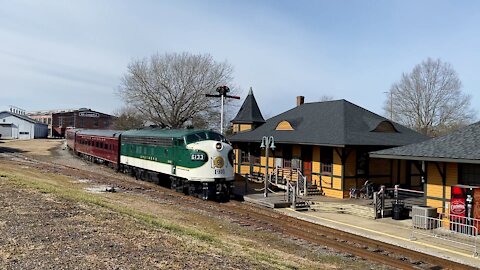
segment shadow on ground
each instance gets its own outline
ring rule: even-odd
[[[0,147],[0,153],[25,153],[26,151],[16,148],[6,147]],[[0,143],[4,143],[2,142],[0,142]]]

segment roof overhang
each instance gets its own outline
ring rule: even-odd
[[[275,140],[275,144],[285,144],[300,145],[319,146],[338,147],[342,148],[345,147],[346,147],[346,145],[334,144],[325,144],[315,143],[303,142],[285,141]],[[230,142],[235,143],[261,143],[261,139],[259,140],[235,140],[229,139]]]
[[[480,160],[476,159],[451,158],[437,157],[429,157],[415,156],[395,155],[391,155],[377,154],[371,153],[368,155],[372,158],[392,159],[405,160],[425,161],[438,162],[460,163],[480,164]]]

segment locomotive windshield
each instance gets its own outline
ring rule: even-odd
[[[186,144],[194,143],[200,141],[208,140],[212,140],[222,142],[226,142],[228,143],[227,139],[222,135],[214,132],[204,131],[186,135],[185,140]]]

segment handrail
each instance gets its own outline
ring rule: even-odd
[[[296,209],[296,198],[297,194],[296,193],[295,186],[292,185],[290,181],[287,180],[287,185],[286,183],[287,189],[287,193],[286,191],[287,198],[287,202],[290,202],[293,209]]]
[[[295,169],[298,176],[297,186],[298,194],[300,195],[307,196],[307,180],[305,176],[303,175],[299,169]]]
[[[276,167],[270,175],[270,182],[275,185],[279,186],[280,185],[284,186],[286,182],[279,183],[279,180],[286,180],[288,184],[295,186],[295,192],[297,196],[307,196],[308,191],[307,186],[308,186],[307,179],[302,173],[299,169],[283,168],[278,166],[274,166]],[[293,185],[289,182],[296,182]]]
[[[373,205],[375,213],[375,218],[376,220],[379,216],[382,218],[384,217],[385,199],[385,190],[386,190],[384,185],[382,185],[379,191],[373,193]]]

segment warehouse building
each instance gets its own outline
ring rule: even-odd
[[[24,111],[15,107],[11,107],[9,111],[0,111],[0,139],[19,139],[24,140],[40,138],[46,138],[48,134],[48,125],[39,122],[27,116]]]
[[[48,124],[48,137],[65,137],[65,130],[68,128],[100,129],[111,129],[112,124],[116,117],[111,115],[99,112],[86,108],[82,108],[78,109],[54,110],[31,112],[27,114],[32,118],[43,123]]]

